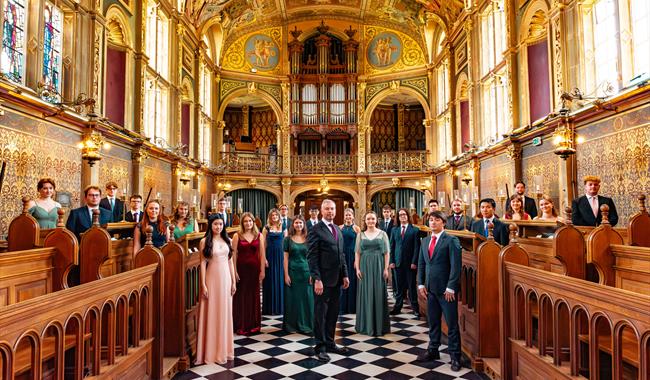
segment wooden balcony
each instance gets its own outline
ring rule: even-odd
[[[412,172],[424,172],[430,170],[430,167],[427,163],[427,151],[401,151],[399,152],[388,152],[369,154],[367,162],[367,168],[369,173],[389,173]]]

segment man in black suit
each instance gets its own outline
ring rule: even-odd
[[[226,199],[223,197],[217,201],[217,214],[221,215],[221,217],[224,221],[224,227],[231,227],[232,225],[232,221],[228,214],[227,213],[227,207],[226,209],[227,204]]]
[[[388,205],[384,205],[382,209],[382,212],[383,218],[379,223],[379,228],[385,232],[386,232],[387,236],[391,237],[391,232],[394,226],[394,223],[392,217],[391,218],[392,208]]]
[[[448,327],[448,353],[451,359],[451,371],[459,371],[461,367],[460,361],[461,355],[460,333],[458,322],[458,309],[456,295],[459,291],[461,266],[461,248],[459,239],[444,232],[446,217],[441,211],[435,211],[429,214],[429,224],[432,230],[432,235],[423,239],[419,253],[417,278],[418,290],[427,300],[427,319],[429,327],[429,337],[430,341],[426,352],[417,357],[417,361],[430,361],[440,359],[438,350],[441,343],[441,317],[443,313]]]
[[[130,209],[125,216],[125,221],[139,223],[142,219],[143,215],[143,211],[141,210],[142,204],[142,198],[139,194],[135,194],[130,197],[129,203]],[[121,238],[126,238],[133,237],[133,230],[129,230],[129,231],[121,233]]]
[[[118,187],[116,182],[110,181],[105,185],[106,193],[106,197],[101,199],[99,206],[104,209],[111,211],[111,218],[110,222],[118,222],[122,221],[124,205],[124,203],[121,199],[117,198],[117,191]]]
[[[344,241],[341,230],[333,223],[336,212],[336,205],[332,200],[326,199],[321,205],[322,220],[309,232],[307,241],[308,247],[308,253],[307,257],[311,277],[314,283],[314,323],[315,353],[318,361],[327,362],[331,360],[327,352],[346,355],[348,348],[337,346],[334,341],[335,329],[339,311],[340,286],[347,290],[349,282],[344,250]]]
[[[284,231],[288,229],[289,227],[290,221],[288,215],[288,207],[286,204],[282,204],[279,208],[281,220],[282,230]]]
[[[618,217],[615,205],[611,198],[598,195],[601,179],[596,176],[586,176],[583,180],[585,193],[586,194],[572,201],[572,224],[579,226],[597,226],[601,224],[602,220],[602,216],[600,212],[600,207],[604,204],[609,205],[609,212],[608,219],[611,226],[616,226],[618,221]]]
[[[524,182],[518,181],[515,185],[515,190],[516,194],[520,195],[524,200],[524,205],[523,205],[525,213],[529,214],[531,220],[535,218],[538,215],[537,210],[537,206],[535,200],[532,198],[525,196],[526,186]],[[508,200],[506,207],[506,211],[511,211],[510,203]]]
[[[69,215],[66,224],[66,228],[75,234],[75,235],[80,242],[82,233],[88,230],[92,225],[92,215],[94,210],[98,209],[100,213],[99,221],[100,225],[104,225],[110,222],[112,216],[110,211],[100,207],[101,190],[98,186],[92,185],[88,185],[84,190],[86,205],[72,210]]]
[[[508,226],[495,217],[494,212],[496,204],[492,198],[485,198],[480,201],[480,209],[482,218],[473,222],[471,226],[471,231],[487,237],[488,235],[488,223],[494,223],[493,233],[495,241],[503,246],[507,245],[509,241],[509,235]]]
[[[307,232],[309,233],[313,227],[317,225],[320,221],[318,218],[319,213],[319,209],[317,204],[312,204],[309,211],[310,217],[310,219],[306,222],[307,228]]]
[[[468,230],[471,225],[471,218],[463,215],[463,211],[462,207],[463,205],[463,201],[459,199],[454,199],[451,205],[452,210],[452,214],[448,217],[445,228],[448,230]]]
[[[407,209],[402,208],[398,210],[398,217],[400,225],[392,229],[390,237],[390,268],[394,270],[397,287],[394,309],[389,314],[394,315],[400,314],[404,299],[407,294],[416,319],[420,317],[416,288],[416,274],[418,259],[418,253],[420,248],[419,229],[411,224],[410,217]]]

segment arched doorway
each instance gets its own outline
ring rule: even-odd
[[[331,189],[323,191],[323,189],[316,189],[314,190],[309,190],[301,193],[296,196],[294,204],[294,215],[302,214],[307,219],[309,219],[309,211],[312,206],[317,206],[320,213],[320,206],[323,200],[328,199],[333,200],[336,205],[336,215],[334,221],[335,224],[339,225],[343,224],[344,208],[353,208],[354,202],[354,197],[350,194],[344,191]]]
[[[263,225],[265,224],[268,213],[271,209],[276,208],[278,203],[278,199],[275,194],[268,191],[257,189],[238,189],[230,191],[226,195],[226,197],[231,197],[231,204],[234,212],[240,215],[240,211],[247,212],[251,212],[254,216],[259,218]]]
[[[246,94],[231,99],[227,104],[221,116],[225,123],[224,128],[224,141],[225,148],[224,152],[254,152],[262,154],[273,154],[278,152],[278,147],[279,143],[277,134],[278,120],[275,111],[267,101],[259,96]]]

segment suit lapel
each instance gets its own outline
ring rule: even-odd
[[[588,199],[587,196],[582,196],[580,201],[579,206],[581,209],[582,214],[584,215],[586,220],[584,221],[590,224],[594,224],[596,221],[594,214]],[[599,203],[600,201],[600,196],[599,198]]]

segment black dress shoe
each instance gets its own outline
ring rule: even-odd
[[[417,361],[422,362],[426,362],[440,359],[440,355],[438,351],[426,351],[426,352],[422,354],[417,356]]]
[[[321,362],[325,362],[326,363],[330,361],[331,359],[329,355],[326,352],[322,351],[316,355],[316,359]]]
[[[451,370],[455,372],[456,372],[460,371],[461,367],[462,367],[459,360],[452,359],[451,362]]]
[[[337,354],[341,355],[345,355],[348,354],[349,350],[347,347],[339,346],[335,346],[327,349],[328,352]]]
[[[401,313],[401,310],[399,309],[395,309],[391,310],[389,314],[392,315],[397,315]]]

